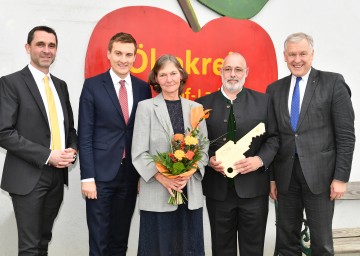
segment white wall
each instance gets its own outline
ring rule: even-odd
[[[68,82],[75,119],[77,119],[78,107],[78,101],[84,78],[84,62],[88,41],[92,31],[97,22],[106,14],[118,8],[134,5],[149,5],[165,9],[185,18],[176,0],[124,0],[120,1],[100,0],[63,0],[59,1],[49,0],[29,0],[25,1],[15,0],[0,0],[0,76],[6,75],[22,68],[28,63],[29,59],[24,48],[28,31],[35,26],[44,24],[53,27],[59,36],[59,48],[56,62],[51,69],[53,73]],[[356,0],[305,0],[301,1],[289,0],[270,0],[259,14],[251,19],[259,24],[268,32],[274,43],[278,60],[279,78],[289,74],[282,57],[282,44],[287,35],[294,32],[302,31],[311,34],[315,41],[315,51],[314,68],[338,72],[343,74],[353,93],[352,99],[356,115],[360,112],[360,103],[355,100],[360,98],[360,79],[357,75],[360,70],[359,51],[360,31],[358,27],[360,23],[360,16],[356,13],[360,6],[360,2]],[[87,229],[85,217],[85,204],[80,193],[79,166],[77,165],[70,172],[70,188],[65,190],[65,197],[60,214],[55,224],[53,235],[53,240],[50,246],[49,254],[55,256],[66,255],[75,256],[88,254],[87,237]],[[16,225],[10,198],[6,192],[0,191],[0,256],[16,255],[17,241]],[[357,215],[360,211],[360,201],[346,202],[337,202],[334,219],[334,227],[360,226],[360,219]],[[266,240],[265,255],[272,255],[275,237],[273,202],[270,202],[270,207]],[[195,1],[190,0],[202,26],[211,20],[220,17]],[[138,210],[135,211],[130,236],[128,256],[136,255],[139,219]],[[351,181],[359,181],[360,151],[356,146],[351,177]],[[205,211],[204,218],[206,255],[211,255],[209,229],[207,216]],[[5,156],[5,151],[0,148],[0,166],[2,166]],[[360,125],[357,117],[356,128]]]

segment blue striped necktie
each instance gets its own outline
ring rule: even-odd
[[[301,77],[297,77],[293,93],[291,105],[291,111],[290,115],[291,125],[294,132],[296,131],[296,129],[299,117],[300,111],[300,96],[299,83],[302,78]]]

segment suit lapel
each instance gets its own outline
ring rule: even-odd
[[[282,115],[284,123],[288,126],[288,128],[292,130],[290,119],[290,116],[288,104],[289,97],[293,97],[290,95],[289,96],[290,90],[291,78],[291,74],[290,76],[286,77],[283,82],[283,90],[281,87],[280,94],[280,108],[283,112]]]
[[[169,114],[168,113],[167,106],[163,97],[162,94],[157,95],[154,99],[153,97],[154,110],[157,117],[161,125],[169,134],[169,135],[173,135],[174,133]],[[185,113],[190,113],[191,111],[191,105],[186,102],[185,99],[180,97],[182,109],[182,114]],[[184,125],[184,130],[186,134],[188,128],[192,129],[191,128],[190,118],[190,114],[188,115],[184,114],[186,115],[183,115]]]
[[[53,83],[58,95],[62,108],[63,112],[64,120],[65,133],[67,132],[69,124],[68,115],[66,104],[66,100],[63,93],[59,80],[55,78],[51,75],[51,76]],[[66,138],[67,138],[67,134],[65,134]]]
[[[137,107],[136,108],[138,101],[139,103],[140,93],[140,87],[138,86],[137,85],[132,75],[130,75],[131,79],[132,88],[133,96],[133,106],[130,115],[128,123],[130,123],[134,121],[136,111]]]
[[[103,77],[103,85],[108,94],[111,101],[114,106],[124,122],[125,124],[125,121],[120,105],[118,97],[118,93],[116,91],[112,80],[109,72],[106,72]],[[106,100],[105,98],[104,100]]]
[[[192,129],[190,119],[191,107],[189,103],[188,105],[184,98],[180,98],[181,100],[182,109],[184,124],[184,130],[186,134],[188,128]],[[183,114],[185,113],[190,113],[188,114]]]
[[[304,96],[301,107],[299,119],[297,126],[297,130],[299,128],[302,122],[303,121],[312,98],[318,83],[318,71],[312,68],[311,72],[310,72],[306,87],[305,91]]]
[[[154,110],[157,117],[161,125],[170,136],[172,136],[174,133],[171,123],[166,104],[164,99],[161,93],[154,98],[153,97]]]
[[[48,125],[50,128],[49,123],[47,116],[46,109],[37,85],[28,67],[27,67],[22,70],[23,79],[25,83],[30,91],[30,92],[34,98],[44,118],[48,124]]]

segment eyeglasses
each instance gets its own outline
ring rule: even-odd
[[[231,74],[233,70],[234,72],[234,73],[239,75],[240,74],[244,72],[245,70],[246,72],[246,67],[245,69],[238,67],[233,68],[229,67],[225,67],[224,69],[223,67],[223,72],[227,74]]]

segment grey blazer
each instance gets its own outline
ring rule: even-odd
[[[162,94],[160,94],[154,98],[142,101],[138,105],[135,120],[132,148],[132,158],[133,164],[140,175],[139,209],[149,211],[159,212],[174,211],[178,207],[168,204],[167,202],[170,195],[166,188],[153,177],[157,172],[154,161],[153,163],[149,156],[158,153],[168,151],[169,147],[169,135],[171,139],[174,133],[172,127],[166,104]],[[205,153],[198,166],[200,171],[196,172],[189,180],[187,185],[188,203],[188,209],[197,209],[203,207],[203,194],[201,182],[204,175],[204,166],[208,161],[208,145],[204,149]],[[201,106],[200,104],[183,98],[181,99],[185,130],[190,127],[190,111],[192,107]],[[204,121],[199,124],[200,130],[204,137],[207,137],[206,123]]]
[[[50,154],[50,131],[48,119],[43,101],[35,81],[27,65],[24,69],[9,75],[0,78],[0,146],[7,150],[4,166],[1,184],[1,188],[11,193],[21,195],[25,195],[31,192],[39,181],[44,166]],[[51,78],[58,94],[64,115],[65,146],[77,149],[77,138],[76,131],[74,127],[73,114],[70,103],[68,90],[65,82],[51,75]],[[68,173],[67,168],[58,170],[64,172],[65,179],[63,183],[68,184]]]
[[[273,83],[267,89],[267,93],[271,95],[278,125],[280,137],[280,148],[273,162],[272,170],[273,178],[276,181],[278,190],[282,193],[286,193],[290,184],[291,172],[293,165],[295,144],[304,176],[312,193],[317,194],[327,191],[333,179],[347,182],[349,179],[354,148],[355,142],[354,119],[354,112],[351,100],[351,92],[342,75],[335,73],[320,71],[312,68],[308,80],[302,104],[297,128],[295,134],[292,130],[290,122],[290,116],[288,108],[288,101],[291,76],[288,76]]]

